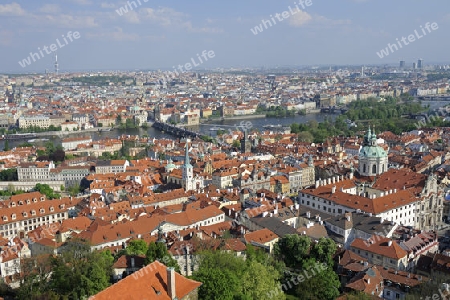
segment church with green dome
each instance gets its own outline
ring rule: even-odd
[[[361,176],[374,176],[379,175],[383,173],[388,170],[388,156],[386,151],[382,147],[378,146],[377,141],[377,137],[375,133],[372,133],[370,127],[369,127],[368,131],[364,138],[363,146],[359,152],[359,172]]]

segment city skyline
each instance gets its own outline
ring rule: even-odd
[[[217,3],[162,1],[136,0],[132,1],[102,1],[80,0],[48,1],[45,5],[27,0],[17,0],[0,4],[0,50],[3,54],[0,73],[22,73],[54,71],[54,53],[44,52],[30,60],[28,64],[23,63],[23,59],[32,58],[46,47],[55,51],[54,42],[58,41],[58,60],[60,72],[80,70],[115,70],[156,69],[169,70],[189,62],[207,49],[215,52],[215,57],[197,68],[206,69],[238,67],[330,65],[398,65],[399,61],[404,60],[408,68],[421,57],[426,65],[435,62],[448,62],[445,34],[450,26],[450,15],[444,8],[450,5],[442,1],[421,5],[404,0],[395,2],[364,0],[344,0],[336,3],[315,0],[291,1],[256,1]],[[431,23],[439,24],[424,37],[421,27]],[[69,32],[79,32],[79,38],[75,41],[65,40]],[[404,38],[415,32],[417,37],[413,44],[408,44]],[[376,54],[390,46],[390,53],[382,58]],[[398,40],[405,41],[397,48],[391,48]],[[255,34],[256,26],[261,29]]]

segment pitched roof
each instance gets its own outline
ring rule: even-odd
[[[383,237],[381,236],[375,235],[370,238],[370,241],[362,240],[364,239],[357,238],[352,242],[351,247],[363,250],[369,252],[381,255],[398,260],[403,258],[407,256],[407,252],[403,249],[402,249],[400,245],[388,238]]]
[[[255,242],[260,244],[264,244],[272,241],[276,239],[278,239],[278,237],[275,233],[270,230],[266,228],[259,230],[250,233],[246,233],[244,237],[247,243]]]
[[[100,300],[118,299],[129,300],[153,299],[162,300],[170,300],[168,288],[168,272],[166,266],[159,262],[155,261],[138,271],[123,279],[99,293],[93,296],[93,299]],[[199,287],[203,283],[188,279],[177,273],[175,273],[175,291],[177,299],[181,299]]]

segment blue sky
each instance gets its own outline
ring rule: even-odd
[[[427,62],[449,62],[450,0],[423,1],[411,0],[311,0],[311,5],[255,35],[251,30],[260,25],[262,20],[269,20],[270,16],[294,8],[296,0],[230,0],[226,1],[134,0],[137,5],[131,11],[126,1],[104,0],[57,0],[51,1],[17,0],[13,1],[3,0],[0,4],[0,72],[42,72],[53,69],[54,53],[46,54],[23,68],[18,63],[40,48],[54,44],[58,38],[63,47],[58,47],[58,58],[61,71],[76,70],[170,69],[175,65],[188,63],[204,50],[213,50],[216,56],[199,66],[205,68],[230,67],[285,66],[342,64],[379,64],[396,63],[403,58],[409,64],[421,57]],[[438,29],[381,59],[376,53],[402,37],[412,34],[428,22],[438,24]],[[81,37],[65,44],[61,36],[69,33],[78,31]],[[121,16],[115,11],[127,6],[129,11]]]

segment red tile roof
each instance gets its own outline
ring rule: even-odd
[[[98,300],[108,300],[113,299],[134,300],[150,299],[167,300],[171,300],[168,293],[168,274],[166,266],[159,262],[156,261],[143,268],[101,292],[93,296],[93,299]],[[201,286],[202,283],[188,279],[177,273],[175,273],[175,290],[177,299],[181,299],[189,294],[196,289]]]

